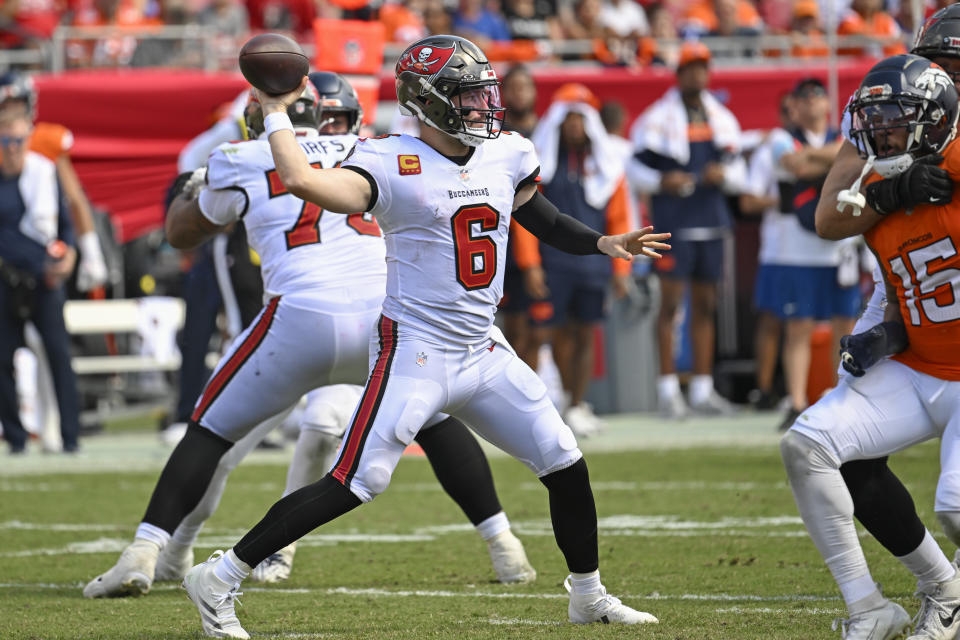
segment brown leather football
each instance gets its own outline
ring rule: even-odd
[[[255,87],[271,95],[278,95],[290,92],[298,87],[302,79],[309,71],[309,61],[298,44],[290,38],[280,34],[266,33],[255,36],[245,43],[240,51],[239,58],[240,70],[248,82]]]

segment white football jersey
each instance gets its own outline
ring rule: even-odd
[[[378,138],[360,139],[343,165],[368,176],[376,186],[371,209],[385,235],[387,251],[387,293],[383,307],[383,314],[402,325],[408,324],[444,343],[475,344],[488,336],[502,291],[506,243],[515,194],[521,186],[538,180],[539,163],[532,143],[521,135],[506,133],[475,148],[462,164],[445,156],[417,138],[395,134]]]
[[[199,203],[202,213],[215,224],[222,225],[240,220],[244,223],[251,248],[259,254],[266,298],[303,292],[310,289],[341,290],[345,287],[377,287],[382,290],[386,270],[384,244],[381,233],[370,213],[359,213],[347,215],[327,212],[288,193],[277,175],[269,143],[265,139],[222,144],[209,156],[207,177],[208,188],[201,192]],[[343,159],[356,141],[356,135],[300,137],[297,141],[314,167],[331,168]]]

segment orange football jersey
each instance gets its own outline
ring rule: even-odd
[[[899,211],[891,214],[863,235],[884,270],[887,281],[896,287],[898,300],[909,339],[908,349],[893,358],[916,370],[944,380],[960,380],[960,194],[955,190],[952,202],[945,206],[919,205],[911,212]],[[960,184],[960,141],[954,139],[944,151],[945,160],[942,165],[956,184]]]
[[[55,163],[62,154],[69,151],[73,143],[73,136],[69,129],[59,124],[40,122],[36,122],[30,140],[30,150],[42,154]]]

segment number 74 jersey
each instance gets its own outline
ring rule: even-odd
[[[265,139],[223,144],[209,156],[207,177],[208,187],[200,194],[200,210],[207,218],[220,225],[243,220],[251,247],[260,255],[266,297],[301,294],[307,291],[321,292],[328,296],[346,288],[360,290],[382,289],[386,269],[384,261],[385,250],[380,231],[370,215],[361,213],[345,215],[323,211],[319,206],[299,199],[287,192],[276,171],[269,143]],[[356,140],[356,135],[297,137],[298,142],[313,167],[331,168],[344,158]]]
[[[444,344],[473,345],[485,339],[491,330],[494,312],[502,296],[506,243],[516,190],[539,179],[539,163],[531,142],[519,135],[506,132],[474,149],[464,158],[449,159],[414,136],[394,135],[359,140],[342,166],[364,175],[374,188],[371,210],[384,233],[387,250],[387,292],[383,313],[402,327],[406,324]]]
[[[916,370],[944,380],[960,381],[960,194],[955,190],[952,202],[944,206],[919,205],[910,213],[900,211],[892,213],[863,235],[882,267],[887,281],[896,287],[898,301],[909,339],[908,349],[893,358]],[[956,139],[944,150],[945,159],[942,165],[956,185],[960,179],[960,145]]]

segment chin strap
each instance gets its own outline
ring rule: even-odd
[[[866,205],[866,200],[864,195],[860,193],[860,187],[863,180],[873,167],[875,156],[869,155],[859,176],[850,188],[838,192],[836,209],[842,214],[849,205],[852,209],[852,215],[856,217],[861,215],[862,210]]]

